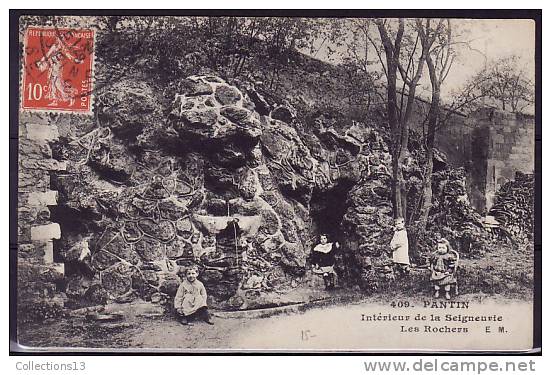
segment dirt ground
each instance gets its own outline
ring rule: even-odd
[[[207,350],[218,349],[304,350],[337,348],[354,350],[373,348],[420,348],[419,335],[402,335],[399,323],[364,323],[361,315],[384,314],[413,315],[420,313],[485,315],[483,314],[503,314],[502,326],[507,327],[507,335],[496,337],[490,335],[488,340],[481,339],[477,332],[483,332],[485,326],[476,325],[469,328],[473,334],[469,340],[450,340],[449,335],[429,335],[422,346],[428,348],[462,349],[465,344],[472,348],[488,349],[487,345],[500,345],[502,349],[514,342],[515,348],[531,346],[532,316],[533,255],[530,250],[497,249],[480,259],[462,259],[460,274],[460,295],[453,300],[470,304],[469,309],[433,309],[424,305],[433,302],[425,270],[414,270],[409,276],[381,286],[377,292],[368,296],[344,288],[328,293],[318,302],[269,309],[240,312],[213,311],[215,324],[211,326],[201,322],[188,326],[181,325],[174,317],[161,314],[147,303],[127,306],[124,320],[102,323],[88,320],[82,316],[64,318],[53,321],[29,324],[19,328],[18,335],[20,344],[33,348],[55,348],[62,351],[73,351],[94,349],[141,350],[146,348],[167,351]],[[409,307],[401,308],[391,305],[400,301],[409,303]]]
[[[411,305],[407,308],[392,308],[391,302],[372,297],[359,301],[335,304],[328,303],[306,308],[296,308],[280,311],[277,315],[263,316],[250,312],[233,316],[227,313],[215,313],[214,325],[198,322],[191,326],[181,325],[176,319],[166,316],[153,318],[136,317],[113,323],[100,323],[74,318],[48,324],[36,324],[20,334],[20,342],[34,348],[54,347],[58,350],[73,351],[95,348],[125,350],[157,349],[164,351],[200,351],[216,349],[245,350],[327,350],[336,348],[349,350],[372,349],[402,349],[422,347],[426,348],[471,349],[523,349],[531,346],[532,301],[482,295],[466,295],[458,297],[457,302],[469,301],[470,306],[467,310],[451,308],[441,310],[425,306],[434,299],[397,299],[392,301],[408,301]],[[381,314],[409,315],[413,318],[416,314],[459,314],[478,315],[497,314],[505,317],[499,326],[506,326],[510,341],[503,334],[497,338],[491,335],[485,340],[479,336],[486,329],[478,323],[468,327],[475,334],[467,340],[450,340],[449,334],[433,334],[429,336],[404,335],[398,322],[364,322],[363,317]]]

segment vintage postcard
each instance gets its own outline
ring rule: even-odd
[[[538,132],[538,17],[517,19],[487,12],[488,18],[442,18],[373,17],[366,11],[351,19],[313,12],[309,17],[248,14],[226,16],[144,15],[94,15],[18,14],[18,40],[13,40],[19,85],[17,128],[17,238],[11,239],[16,277],[11,280],[16,302],[17,341],[11,349],[32,351],[153,350],[184,352],[257,351],[316,352],[537,351],[537,245],[536,136]]]

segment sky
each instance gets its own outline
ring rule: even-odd
[[[520,56],[520,62],[527,70],[533,80],[535,65],[535,23],[530,20],[471,20],[459,20],[466,29],[470,31],[471,49],[462,47],[460,57],[450,73],[445,84],[446,93],[452,89],[459,87],[475,73],[484,68],[485,57],[474,49],[483,52],[487,55],[488,62],[514,54]]]
[[[535,65],[535,24],[532,20],[512,19],[452,19],[452,27],[456,30],[461,30],[463,40],[468,40],[469,44],[458,47],[459,54],[442,88],[442,96],[444,100],[449,99],[452,91],[457,90],[475,74],[484,68],[486,62],[489,66],[491,62],[507,56],[516,55],[520,56],[520,65],[526,69],[533,80]],[[430,98],[430,83],[427,71],[425,66],[425,73],[421,81],[421,85],[418,89],[418,95]],[[315,57],[326,60],[325,54],[321,53]],[[377,61],[374,51],[372,60]]]

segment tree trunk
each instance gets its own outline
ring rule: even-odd
[[[393,153],[392,158],[392,178],[393,210],[394,218],[404,217],[405,208],[406,200],[404,196],[404,188],[405,184],[401,170],[401,164],[399,155]]]
[[[428,117],[428,127],[425,148],[426,157],[425,164],[425,171],[423,181],[423,202],[421,208],[419,223],[420,222],[419,226],[422,230],[426,229],[428,218],[432,204],[432,199],[433,195],[432,188],[433,166],[434,149],[436,129],[438,123],[440,112],[440,89],[438,84],[433,92]]]
[[[402,217],[403,210],[402,207],[402,186],[399,180],[403,180],[400,166],[401,136],[397,108],[396,82],[397,78],[397,67],[392,57],[390,58],[387,57],[388,64],[387,95],[387,109],[389,125],[391,130],[392,137],[391,144],[392,170],[392,192],[393,200],[392,204],[393,208],[393,213],[395,218]]]
[[[398,112],[397,99],[397,77],[401,46],[404,29],[404,20],[399,18],[399,24],[396,36],[393,43],[390,38],[384,23],[378,21],[377,25],[383,46],[385,51],[387,70],[387,104],[388,120],[392,136],[391,145],[392,167],[392,202],[394,218],[404,218],[405,208],[407,200],[405,193],[405,185],[401,169],[402,162],[404,157],[403,144],[403,126],[405,123]]]
[[[432,188],[432,176],[434,149],[431,147],[427,149],[426,156],[427,158],[425,166],[425,175],[423,181],[423,202],[421,207],[420,218],[419,220],[421,228],[425,229],[428,221],[428,218],[432,204],[432,199],[433,195]]]

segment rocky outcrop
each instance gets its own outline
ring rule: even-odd
[[[69,298],[96,303],[111,301],[125,302],[137,298],[169,306],[186,266],[197,264],[213,305],[230,309],[245,309],[281,303],[282,296],[303,285],[313,285],[320,280],[309,271],[309,252],[320,232],[328,232],[344,244],[339,260],[339,270],[345,281],[371,288],[378,275],[384,275],[388,262],[385,245],[390,235],[391,213],[388,182],[389,156],[385,142],[373,127],[357,123],[344,123],[336,117],[320,113],[311,124],[303,123],[288,103],[268,103],[251,85],[242,90],[214,76],[192,76],[174,85],[179,90],[169,108],[164,108],[160,93],[144,82],[125,81],[104,89],[97,122],[79,132],[68,128],[62,129],[54,154],[58,162],[67,164],[66,172],[55,174],[51,181],[59,193],[59,206],[55,215],[62,228],[59,253],[67,267],[66,291]]]
[[[500,189],[496,195],[495,202],[488,214],[494,216],[497,221],[501,225],[519,242],[523,241],[528,242],[533,240],[534,226],[534,205],[535,196],[534,192],[535,178],[534,174],[525,174],[521,172],[516,172],[515,179],[504,184]]]

